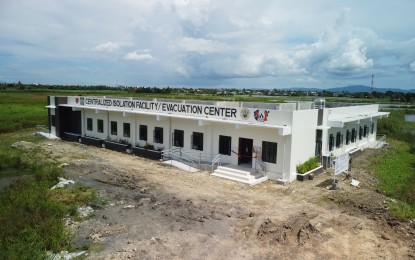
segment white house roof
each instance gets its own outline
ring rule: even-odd
[[[371,112],[373,113],[368,113],[356,115],[351,115],[333,118],[329,118],[328,121],[328,126],[333,127],[343,127],[345,123],[358,121],[359,122],[364,119],[368,119],[372,120],[373,118],[377,118],[388,117],[389,113],[390,112]]]

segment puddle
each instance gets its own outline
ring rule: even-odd
[[[0,177],[0,192],[1,192],[11,184],[18,178],[21,176],[3,176],[5,177]]]
[[[415,122],[415,114],[408,114],[410,115],[405,115],[405,121],[408,122]]]

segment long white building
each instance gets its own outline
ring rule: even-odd
[[[389,114],[378,110],[378,105],[366,105],[335,107],[331,108],[325,105],[323,99],[317,102],[289,103],[255,103],[212,101],[192,101],[182,100],[71,96],[59,97],[49,96],[48,100],[49,126],[51,133],[63,139],[78,141],[88,144],[101,145],[107,148],[125,151],[137,147],[148,147],[161,150],[172,158],[194,166],[202,164],[209,165],[217,163],[230,168],[251,169],[261,172],[268,179],[283,182],[290,182],[296,179],[296,166],[316,155],[327,158],[347,152],[352,152],[376,145],[377,120]]]

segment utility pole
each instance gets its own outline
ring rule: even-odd
[[[376,75],[372,74],[371,87],[371,96],[373,92],[374,80],[374,76]]]

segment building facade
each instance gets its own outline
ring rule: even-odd
[[[378,105],[368,105],[331,108],[315,106],[312,102],[275,104],[271,103],[257,103],[173,100],[161,99],[148,99],[72,96],[60,97],[48,96],[49,126],[51,133],[64,139],[80,140],[82,143],[82,138],[126,144],[132,147],[142,147],[149,146],[166,151],[179,151],[203,162],[210,162],[215,158],[220,158],[221,164],[235,165],[258,169],[270,179],[288,182],[296,179],[296,166],[315,156],[328,157],[373,146],[376,142],[377,120],[388,113],[378,112]]]

